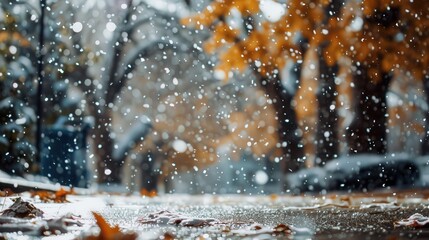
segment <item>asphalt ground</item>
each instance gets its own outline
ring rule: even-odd
[[[85,239],[85,236],[97,234],[98,228],[95,223],[92,212],[97,212],[106,219],[109,224],[119,226],[121,231],[137,233],[139,239],[185,239],[429,239],[429,230],[425,224],[421,226],[396,226],[400,220],[406,219],[416,213],[429,217],[429,190],[421,189],[395,191],[391,189],[382,192],[364,193],[335,193],[324,195],[302,195],[298,196],[280,195],[258,196],[232,195],[163,195],[152,197],[142,196],[138,194],[124,195],[117,195],[104,193],[87,195],[67,195],[67,203],[44,203],[27,192],[19,194],[23,200],[33,203],[36,207],[44,212],[43,219],[57,218],[72,213],[82,225],[68,227],[67,232],[50,236],[38,236],[24,231],[18,232],[3,232],[1,236],[7,239]],[[12,205],[14,196],[0,198],[2,211]],[[286,225],[287,231],[283,230]]]

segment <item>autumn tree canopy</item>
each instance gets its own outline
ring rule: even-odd
[[[214,1],[199,13],[183,20],[183,24],[199,29],[208,28],[213,34],[204,44],[204,49],[210,53],[216,53],[219,59],[218,68],[226,79],[233,76],[232,72],[241,71],[249,68],[263,76],[277,74],[289,59],[299,62],[304,62],[313,55],[307,53],[316,51],[320,59],[312,59],[320,64],[326,63],[325,68],[344,62],[351,61],[352,63],[349,73],[356,76],[354,80],[355,110],[355,120],[349,129],[349,139],[350,153],[359,153],[366,152],[385,153],[386,146],[386,121],[387,105],[385,97],[395,69],[411,74],[419,81],[423,79],[428,70],[428,16],[429,4],[425,2],[405,1],[341,1],[337,0],[303,1],[289,1],[285,3],[269,2],[284,11],[281,17],[275,19],[267,17],[268,13],[262,8],[264,1],[253,0],[222,1]],[[308,51],[303,51],[301,44],[303,39],[308,42]],[[324,88],[335,89],[337,85],[333,81]],[[323,79],[324,69],[319,69],[320,79]],[[336,106],[334,102],[328,102],[328,107]],[[319,99],[319,111],[322,106]],[[335,90],[331,94],[338,95]],[[319,85],[323,83],[319,79]],[[335,118],[331,125],[335,124]]]

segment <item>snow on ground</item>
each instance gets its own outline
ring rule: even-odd
[[[406,234],[414,239],[425,239],[429,234],[429,230],[422,230],[416,231],[410,228],[394,227],[394,224],[417,213],[423,216],[429,216],[429,190],[402,190],[373,193],[315,195],[299,196],[277,195],[262,196],[230,195],[184,195],[175,194],[163,195],[151,198],[134,195],[117,195],[69,196],[69,203],[41,203],[24,193],[22,197],[26,200],[34,202],[35,206],[45,212],[47,218],[56,217],[70,213],[80,216],[80,221],[85,224],[81,227],[74,227],[70,233],[60,235],[61,239],[73,239],[94,226],[94,221],[90,211],[95,211],[102,215],[110,224],[117,224],[123,229],[138,232],[141,239],[158,239],[167,232],[179,239],[197,239],[223,238],[240,239],[284,239],[287,234],[291,234],[296,239],[360,239],[364,236],[372,236],[378,238],[398,237]],[[169,221],[151,222],[145,222],[141,219],[161,218],[167,216]],[[13,202],[8,198],[1,198],[3,210]],[[9,239],[23,239],[19,233],[11,233],[6,235]],[[196,226],[192,223],[206,223]],[[56,236],[50,239],[60,239]]]

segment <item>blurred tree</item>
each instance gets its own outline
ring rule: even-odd
[[[315,153],[316,164],[323,166],[329,160],[336,158],[339,154],[338,129],[337,97],[338,93],[337,91],[336,76],[338,72],[338,62],[341,56],[336,53],[340,39],[337,32],[341,31],[339,25],[341,9],[344,3],[344,0],[318,1],[292,1],[288,2],[287,12],[276,24],[284,27],[279,31],[278,35],[298,34],[308,41],[310,50],[316,52],[318,68],[318,74],[316,77],[318,83],[318,87],[316,95],[318,104],[317,111],[317,129],[315,139],[316,150]],[[309,56],[303,55],[307,59]]]
[[[209,27],[213,32],[213,37],[205,45],[206,50],[210,52],[219,51],[219,68],[228,73],[232,70],[243,70],[248,66],[263,76],[276,76],[276,69],[282,68],[286,58],[305,57],[305,51],[299,48],[298,39],[308,40],[310,49],[317,52],[319,68],[318,112],[318,128],[316,136],[316,157],[321,165],[338,155],[336,99],[337,94],[335,78],[339,61],[349,58],[352,62],[353,88],[353,120],[347,128],[346,137],[350,154],[361,153],[386,153],[387,111],[386,95],[395,69],[408,72],[418,79],[423,79],[428,70],[427,40],[428,6],[427,2],[382,1],[343,1],[339,0],[317,1],[290,1],[285,4],[287,10],[280,19],[269,21],[263,18],[265,13],[259,9],[263,2],[255,0],[253,1],[215,1],[197,16],[186,19],[184,23],[198,28]],[[269,86],[278,81],[264,80],[260,86]],[[244,28],[237,27],[237,22],[243,22]],[[287,108],[288,104],[282,103],[281,108]]]
[[[425,116],[427,113],[427,109],[424,86],[421,81],[417,81],[410,73],[395,71],[395,77],[389,88],[389,92],[387,96],[387,100],[389,108],[388,115],[389,115],[388,122],[388,152],[404,152],[414,156],[424,153],[423,152],[420,144],[425,134]]]
[[[319,70],[319,82],[317,94],[318,106],[318,116],[316,138],[316,164],[323,166],[328,161],[338,157],[339,153],[338,128],[337,97],[338,94],[337,89],[336,78],[339,68],[338,64],[339,58],[327,54],[328,48],[336,47],[337,42],[336,33],[338,30],[337,26],[338,24],[341,8],[344,2],[343,0],[333,0],[331,1],[322,1],[313,4],[319,4],[319,7],[314,7],[318,12],[317,8],[321,8],[323,12],[322,20],[317,19],[311,29],[316,29],[316,36],[308,37],[312,39],[316,48],[318,58]],[[327,35],[318,39],[319,34]],[[317,18],[317,13],[309,15]],[[311,7],[312,3],[307,3],[306,5]]]
[[[94,117],[95,122],[92,137],[97,167],[98,183],[121,183],[121,171],[127,154],[137,142],[142,141],[147,133],[146,128],[132,129],[127,135],[131,137],[133,141],[128,143],[122,143],[113,129],[112,122],[114,113],[117,109],[116,105],[121,97],[121,93],[134,76],[136,68],[151,68],[146,65],[146,59],[158,53],[175,52],[188,52],[192,54],[200,52],[194,46],[190,36],[184,34],[181,26],[178,22],[178,12],[172,12],[152,6],[145,1],[135,0],[128,0],[119,4],[113,1],[102,4],[91,2],[81,2],[79,6],[68,4],[64,6],[72,14],[61,17],[64,28],[68,32],[64,37],[69,39],[68,45],[73,46],[70,50],[67,67],[70,74],[68,78],[84,95],[89,114]],[[99,16],[98,18],[80,19],[85,13]],[[163,68],[153,71],[165,71]]]
[[[116,104],[117,109],[113,116],[113,128],[115,133],[122,136],[118,137],[121,143],[129,131],[127,126],[133,124],[136,115],[144,115],[152,120],[152,129],[150,135],[136,142],[127,153],[127,159],[131,165],[139,163],[142,167],[142,171],[131,169],[130,176],[141,174],[144,180],[143,187],[147,190],[156,186],[157,182],[148,182],[160,177],[165,179],[169,176],[173,178],[179,172],[192,171],[217,160],[216,152],[217,140],[226,130],[222,126],[219,112],[220,100],[216,97],[224,91],[216,88],[216,81],[209,77],[204,67],[204,53],[192,55],[186,52],[179,52],[168,50],[163,52],[159,52],[145,59],[145,68],[136,69],[133,79],[130,79],[128,87],[123,90]]]
[[[425,116],[425,123],[423,139],[421,147],[421,153],[424,155],[429,155],[429,110],[427,110]],[[424,91],[426,94],[426,105],[429,106],[429,73],[427,72],[424,77],[424,83],[423,81],[424,87]]]
[[[32,108],[32,98],[34,94],[32,82],[35,76],[35,68],[32,64],[35,54],[32,44],[25,36],[26,31],[21,31],[20,27],[22,22],[23,15],[13,16],[12,11],[13,7],[2,4],[1,9],[2,20],[0,23],[2,31],[0,31],[0,50],[1,54],[0,93],[0,163],[1,169],[7,172],[21,176],[25,173],[32,172],[38,167],[34,160],[35,152],[33,136],[34,123],[36,119],[35,114]]]
[[[301,134],[297,124],[295,111],[293,107],[293,98],[299,84],[302,59],[293,69],[297,78],[295,83],[291,83],[289,89],[283,84],[280,75],[280,71],[285,61],[284,57],[285,53],[298,59],[306,52],[307,47],[304,39],[298,40],[302,49],[295,50],[291,47],[293,41],[286,36],[279,34],[279,28],[284,27],[281,23],[276,29],[270,22],[263,18],[259,8],[259,1],[214,1],[198,15],[182,21],[186,25],[194,25],[198,30],[206,27],[212,30],[213,35],[204,45],[205,50],[211,53],[220,50],[218,70],[222,72],[224,79],[228,79],[233,70],[244,71],[248,66],[253,72],[275,110],[275,114],[278,121],[278,141],[277,148],[281,149],[284,167],[283,171],[295,171],[302,167],[305,159],[301,139]],[[304,51],[299,54],[299,50]]]
[[[417,79],[423,79],[428,67],[429,59],[427,55],[428,43],[428,16],[429,6],[428,2],[386,1],[375,1],[349,2],[348,6],[344,8],[344,19],[352,19],[350,26],[344,26],[343,38],[348,40],[342,42],[341,49],[343,54],[351,58],[353,63],[352,73],[354,77],[354,119],[348,128],[348,136],[349,154],[362,153],[375,153],[382,154],[386,153],[387,111],[386,95],[395,69],[408,72]]]
[[[35,86],[39,26],[38,22],[40,13],[38,8],[33,6],[31,2],[21,1],[21,2],[0,3],[1,14],[0,49],[2,53],[1,59],[2,63],[0,84],[1,116],[0,126],[1,132],[0,140],[5,146],[1,147],[2,160],[7,161],[2,166],[10,172],[22,175],[24,173],[34,173],[38,171],[38,164],[34,160],[36,154],[34,145],[35,103],[36,94],[34,90]],[[45,108],[43,110],[46,117],[44,123],[53,124],[60,115],[73,116],[77,106],[64,107],[64,100],[67,96],[67,86],[62,78],[63,66],[60,60],[64,50],[64,45],[57,36],[45,32],[48,42],[45,46],[46,55],[50,65],[46,68],[43,81],[49,86],[41,97],[44,99]],[[54,21],[50,15],[47,21],[51,31],[56,31]]]
[[[275,4],[271,8],[284,7],[274,2],[265,3],[255,0],[253,1],[216,1],[210,5],[198,15],[184,20],[184,24],[193,25],[197,28],[208,27],[213,31],[213,36],[205,45],[206,51],[213,52],[219,49],[219,68],[228,75],[232,69],[243,70],[248,66],[252,69],[259,80],[261,86],[272,101],[278,121],[278,135],[281,149],[283,149],[283,157],[286,162],[286,170],[295,171],[303,166],[304,155],[302,145],[300,130],[297,123],[293,100],[297,89],[300,84],[302,65],[309,51],[317,51],[319,70],[317,99],[319,103],[316,140],[316,162],[323,166],[327,160],[335,158],[338,154],[338,143],[336,101],[337,95],[335,77],[338,70],[337,62],[340,56],[333,51],[338,49],[339,14],[344,1],[289,1],[286,5],[286,13],[274,20],[266,16],[270,14],[260,9],[263,4]],[[291,79],[285,79],[286,83],[282,83],[279,72],[283,69],[287,58],[296,59]],[[239,14],[241,19],[234,17]]]

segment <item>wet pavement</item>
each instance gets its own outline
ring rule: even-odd
[[[178,239],[338,239],[429,239],[429,228],[401,227],[395,227],[394,223],[400,220],[405,219],[416,213],[429,217],[429,190],[415,190],[410,191],[358,194],[340,194],[297,196],[271,195],[267,196],[219,195],[202,195],[198,196],[182,195],[164,195],[151,198],[134,195],[125,196],[102,194],[90,196],[68,196],[69,203],[42,203],[22,193],[23,199],[33,202],[35,206],[45,212],[44,218],[57,217],[71,213],[78,215],[83,225],[72,227],[68,233],[57,236],[50,236],[51,239],[73,239],[82,237],[85,232],[96,231],[91,211],[95,211],[99,213],[112,225],[118,224],[123,231],[133,231],[139,233],[139,239],[165,239],[169,236]],[[174,218],[161,221],[145,222],[151,215],[167,211]],[[22,239],[24,233],[9,233],[2,235],[9,239]],[[8,198],[1,198],[2,209],[10,205],[12,201]],[[272,230],[281,225],[290,226],[289,232]],[[199,224],[206,219],[214,219],[205,224]],[[27,239],[38,239],[38,237],[30,237]]]

